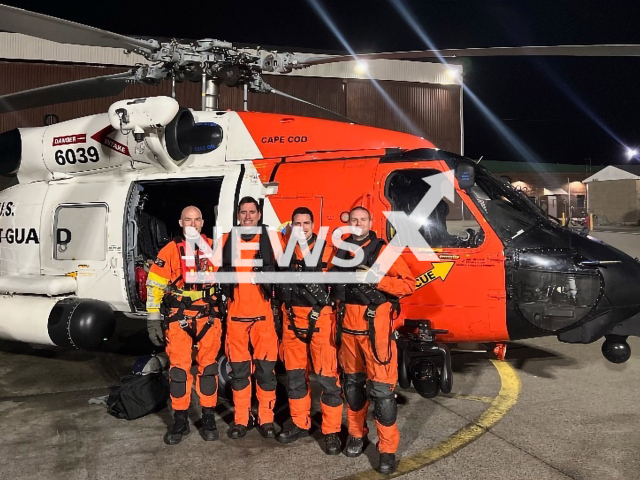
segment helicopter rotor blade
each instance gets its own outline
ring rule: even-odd
[[[135,76],[130,72],[85,79],[42,87],[0,96],[0,114],[18,111],[31,108],[82,100],[117,95],[123,91],[127,85],[135,80]]]
[[[546,46],[498,47],[457,49],[429,50],[390,52],[373,53],[357,55],[358,60],[393,59],[398,60],[416,60],[429,58],[482,57],[513,56],[581,56],[604,57],[627,57],[640,56],[640,45],[634,44],[602,44],[598,45],[568,45]],[[353,55],[342,55],[344,56],[321,57],[308,57],[300,62],[306,66],[354,60]]]
[[[19,33],[60,43],[93,46],[121,48],[129,50],[136,50],[142,53],[152,53],[160,49],[160,44],[154,40],[145,40],[133,38],[50,16],[0,4],[0,29],[10,32]]]

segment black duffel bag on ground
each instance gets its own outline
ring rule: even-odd
[[[113,387],[107,401],[108,413],[117,418],[131,420],[139,418],[152,413],[158,412],[166,407],[169,399],[169,382],[162,372],[157,372],[144,375],[134,375],[123,377],[121,386]]]

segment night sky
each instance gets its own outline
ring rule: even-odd
[[[532,155],[526,155],[498,133],[469,97],[465,96],[465,154],[473,158],[505,160],[524,160],[533,158],[546,162],[584,164],[586,158],[591,158],[593,164],[626,164],[625,146],[640,146],[640,58],[567,58],[533,57],[529,58],[484,58],[460,59],[465,68],[465,84],[528,148]],[[338,53],[345,52],[345,47],[331,32],[310,6],[309,0],[231,1],[222,0],[161,2],[139,1],[0,1],[3,3],[55,16],[124,34],[197,39],[209,37],[247,44],[288,47]],[[557,0],[468,1],[461,0],[403,0],[437,48],[614,43],[640,44],[640,0],[579,1]],[[325,7],[355,52],[418,50],[428,48],[396,11],[391,0],[318,0]]]

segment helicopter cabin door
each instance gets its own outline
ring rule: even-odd
[[[51,183],[46,195],[41,220],[41,231],[51,233],[42,237],[40,248],[41,262],[41,275],[69,275],[75,277],[77,282],[76,296],[104,300],[119,310],[128,310],[128,302],[124,288],[122,246],[124,209],[129,185],[127,182],[92,182],[80,183],[76,179]]]
[[[440,194],[435,196],[436,204],[413,214],[418,204],[433,187],[422,179],[450,170],[443,161],[433,161],[380,163],[376,173],[377,194],[374,200],[374,209],[382,238],[390,242],[396,235],[409,237],[410,233],[396,232],[382,212],[387,211],[399,211],[408,215],[413,226],[422,236],[438,257],[438,261],[419,261],[406,245],[403,256],[416,278],[416,289],[414,294],[402,301],[402,319],[429,319],[435,329],[445,329],[450,332],[441,339],[454,338],[458,341],[473,342],[480,339],[495,338],[505,338],[506,301],[503,245],[465,192],[456,187],[453,202]]]

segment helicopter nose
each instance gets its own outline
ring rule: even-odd
[[[592,269],[597,272],[601,279],[601,289],[596,307],[589,315],[590,319],[578,327],[559,334],[557,339],[572,343],[590,343],[604,336],[605,341],[602,347],[602,354],[612,363],[623,363],[630,357],[630,348],[625,339],[631,335],[640,335],[640,262],[619,250],[592,237],[583,237],[576,235],[573,239],[573,245],[578,254],[578,262],[583,268]]]
[[[551,242],[544,237],[535,244],[528,240],[529,245],[522,245],[508,253],[507,280],[513,315],[507,319],[510,337],[514,339],[551,334],[556,335],[560,341],[568,343],[591,343],[604,337],[610,342],[603,349],[606,358],[624,361],[627,354],[626,337],[633,335],[640,336],[640,263],[622,252],[596,239],[562,231],[555,232]]]
[[[582,237],[575,235],[573,244],[581,258],[579,263],[586,267],[597,268],[604,281],[604,295],[613,308],[622,310],[629,317],[640,313],[640,261],[609,245],[593,237]]]

